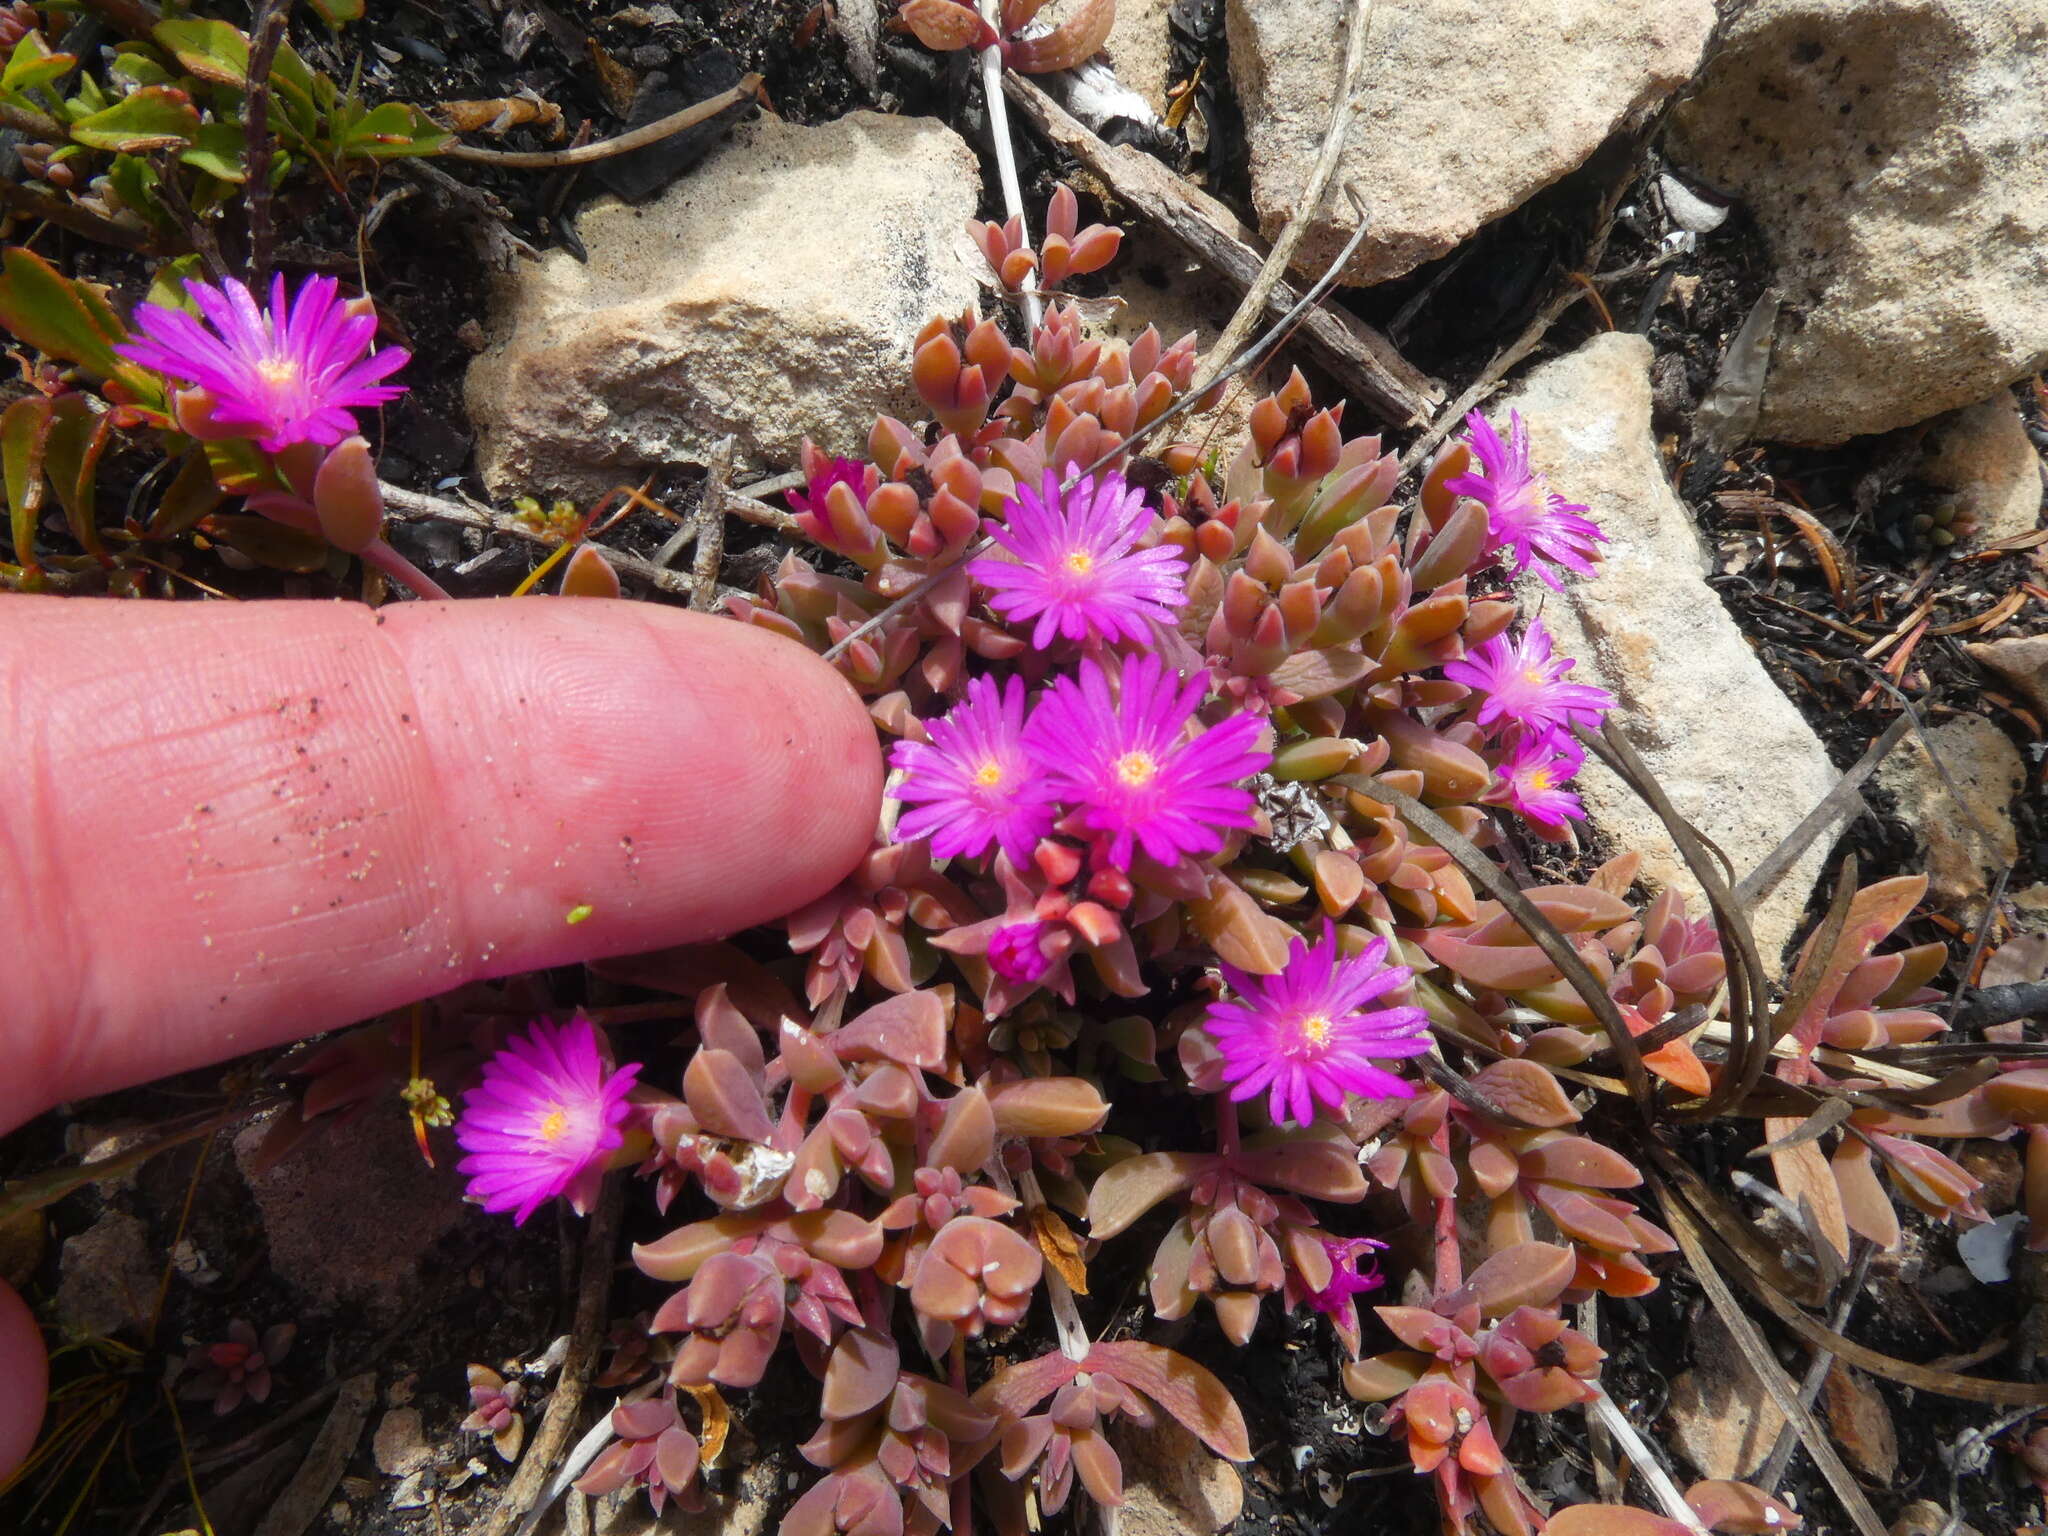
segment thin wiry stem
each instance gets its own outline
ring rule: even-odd
[[[1017,222],[1027,244],[1028,232],[1002,80],[1003,64],[999,37],[1001,29],[999,0],[980,0],[980,13],[999,39],[981,51],[979,62],[991,136],[1007,215]],[[1023,316],[1028,332],[1035,332],[1043,321],[1043,306],[1036,292],[1028,288],[1020,294]]]

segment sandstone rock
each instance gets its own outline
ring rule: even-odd
[[[2017,404],[2009,392],[2002,392],[1991,399],[1951,414],[1931,424],[1918,477],[1955,495],[1959,512],[1974,519],[1977,527],[1965,544],[1982,544],[2029,532],[2041,526],[2043,487],[2041,459],[2028,435]]]
[[[419,1471],[433,1459],[434,1451],[425,1438],[420,1410],[402,1406],[388,1411],[379,1422],[373,1436],[373,1457],[377,1466],[386,1476],[403,1477]]]
[[[1166,92],[1170,83],[1172,42],[1169,27],[1170,0],[1119,0],[1115,20],[1105,47],[1120,82],[1145,100],[1155,113],[1163,115],[1167,107]]]
[[[1677,810],[1728,853],[1740,878],[1759,863],[1828,791],[1837,777],[1819,740],[1765,671],[1705,578],[1707,559],[1686,508],[1669,489],[1651,431],[1650,345],[1638,336],[1606,334],[1533,372],[1495,414],[1518,408],[1529,422],[1532,464],[1573,501],[1585,502],[1609,538],[1603,575],[1570,584],[1564,596],[1542,595],[1544,618],[1563,652],[1580,659],[1572,678],[1605,685],[1620,699],[1619,720]],[[1604,767],[1590,760],[1577,783],[1591,818],[1618,846],[1642,852],[1645,877],[1684,890],[1697,916],[1706,909],[1674,846],[1651,811]],[[1831,840],[1823,836],[1761,902],[1750,916],[1765,963],[1774,961],[1794,932]],[[1548,591],[1529,583],[1526,600]]]
[[[413,1144],[408,1123],[396,1104],[335,1127],[261,1174],[253,1171],[268,1121],[255,1121],[235,1138],[235,1157],[261,1216],[272,1271],[315,1311],[349,1304],[384,1322],[397,1317],[410,1301],[417,1263],[429,1246],[454,1228],[464,1214],[452,1168],[427,1169]]]
[[[1692,1335],[1695,1365],[1672,1379],[1668,1402],[1674,1437],[1677,1447],[1707,1479],[1741,1479],[1753,1472],[1770,1451],[1786,1419],[1744,1359],[1723,1323],[1706,1315]]]
[[[1917,736],[1909,735],[1878,770],[1877,781],[1897,797],[1899,817],[1906,822],[1925,856],[1932,898],[1944,905],[1968,908],[1982,903],[1994,874],[2017,861],[2018,843],[2010,813],[2011,801],[2026,780],[2020,752],[1997,726],[1980,715],[1963,715],[1926,733],[1947,772],[1944,777]]]
[[[145,1330],[153,1314],[160,1278],[160,1257],[152,1254],[144,1222],[124,1212],[108,1210],[85,1231],[66,1240],[60,1254],[60,1278],[56,1301],[58,1320],[69,1333],[93,1337]]]
[[[1616,126],[1685,83],[1695,67],[1715,17],[1711,0],[1649,0],[1625,6],[1605,0],[1557,0],[1542,5],[1481,0],[1381,0],[1373,12],[1361,102],[1339,170],[1296,260],[1301,271],[1321,273],[1356,228],[1356,216],[1340,188],[1356,179],[1370,203],[1371,232],[1347,270],[1347,282],[1364,285],[1395,277],[1443,253],[1582,163]],[[1338,0],[1230,0],[1227,16],[1231,69],[1243,106],[1250,150],[1253,200],[1265,235],[1273,239],[1295,210],[1325,136],[1346,48]]]
[[[857,112],[824,126],[802,127],[767,118],[748,126],[657,199],[637,208],[603,199],[576,221],[588,263],[559,250],[504,280],[497,298],[497,344],[472,364],[465,384],[483,478],[494,494],[562,492],[592,498],[665,462],[702,459],[729,432],[744,466],[788,465],[805,433],[835,452],[860,451],[876,413],[920,414],[909,371],[913,336],[934,313],[960,313],[977,296],[982,265],[964,231],[980,197],[979,165],[965,142],[937,121]]]
[[[1772,355],[1758,436],[1820,445],[1907,425],[1974,402],[2048,362],[2048,139],[2038,105],[2048,94],[2048,0],[1760,0],[1737,15],[1694,91],[1673,113],[1673,157],[1747,204],[1770,242],[1785,303]]]
[[[1965,644],[1965,649],[1974,659],[2010,683],[2044,722],[2048,722],[2048,634]]]
[[[1823,1380],[1822,1400],[1833,1437],[1852,1467],[1880,1486],[1890,1486],[1897,1472],[1899,1455],[1896,1430],[1887,1404],[1867,1377],[1836,1360]]]
[[[1243,1482],[1234,1466],[1216,1457],[1191,1434],[1163,1414],[1149,1430],[1120,1421],[1111,1434],[1123,1465],[1126,1501],[1119,1514],[1119,1527],[1125,1536],[1216,1536],[1233,1526],[1243,1507]]]

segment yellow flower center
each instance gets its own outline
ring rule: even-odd
[[[569,1122],[565,1111],[560,1106],[555,1106],[538,1127],[538,1135],[545,1141],[551,1143],[559,1140],[567,1131]]]
[[[1082,550],[1072,550],[1064,558],[1065,567],[1071,574],[1084,575],[1093,570],[1094,558],[1090,553]]]
[[[983,762],[976,770],[974,776],[974,783],[981,788],[993,789],[1001,785],[1004,775],[1001,765],[992,759]]]
[[[258,363],[256,371],[265,383],[275,387],[282,387],[296,382],[299,376],[299,365],[291,358],[270,358]]]
[[[1531,771],[1527,776],[1527,785],[1532,792],[1541,793],[1553,788],[1554,776],[1551,770],[1539,768]]]
[[[1133,751],[1116,760],[1113,767],[1116,777],[1124,784],[1131,787],[1138,787],[1148,783],[1157,773],[1160,765],[1148,752]]]
[[[1328,1016],[1317,1014],[1304,1019],[1299,1026],[1302,1037],[1308,1043],[1319,1047],[1327,1044],[1333,1031],[1333,1022]]]
[[[1532,667],[1524,670],[1523,675],[1525,681],[1532,685],[1540,687],[1546,685],[1547,680],[1544,674],[1538,669]]]

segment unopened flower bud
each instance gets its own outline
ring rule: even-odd
[[[345,439],[330,451],[314,476],[312,504],[322,532],[337,548],[359,554],[379,537],[383,524],[384,505],[368,443],[359,435]]]

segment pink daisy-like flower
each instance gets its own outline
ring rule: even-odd
[[[1516,575],[1533,565],[1539,578],[1555,591],[1564,590],[1555,566],[1591,577],[1599,555],[1595,546],[1606,537],[1594,522],[1583,515],[1589,508],[1566,501],[1529,468],[1527,425],[1517,412],[1510,412],[1510,441],[1506,442],[1476,410],[1467,417],[1468,443],[1484,472],[1453,477],[1444,483],[1447,492],[1476,499],[1486,508],[1491,543],[1506,554]]]
[[[1005,523],[988,522],[988,534],[1014,558],[985,557],[969,563],[969,575],[991,591],[990,606],[1005,619],[1019,623],[1036,618],[1030,644],[1043,650],[1059,635],[1075,641],[1124,639],[1138,644],[1150,640],[1153,622],[1170,622],[1186,600],[1183,557],[1174,547],[1134,548],[1154,518],[1139,489],[1129,488],[1120,472],[1084,477],[1062,495],[1053,471],[1047,470],[1039,492],[1020,486]]]
[[[640,1069],[636,1062],[607,1073],[595,1027],[580,1013],[564,1026],[538,1020],[527,1035],[513,1039],[484,1064],[480,1083],[466,1093],[454,1134],[467,1154],[458,1167],[469,1178],[468,1197],[492,1212],[512,1210],[519,1225],[551,1198],[565,1195],[580,1214],[594,1201],[607,1154],[623,1144],[628,1094]]]
[[[1383,965],[1387,941],[1376,938],[1349,960],[1339,956],[1334,925],[1326,920],[1323,940],[1312,947],[1300,936],[1290,944],[1288,960],[1278,976],[1252,975],[1222,962],[1220,972],[1239,1000],[1213,1003],[1204,1024],[1223,1060],[1222,1072],[1233,1100],[1243,1101],[1265,1091],[1274,1123],[1308,1125],[1318,1105],[1340,1111],[1347,1094],[1370,1098],[1412,1098],[1414,1087],[1373,1061],[1425,1054],[1429,1047],[1427,1015],[1416,1005],[1368,1010],[1364,1005],[1411,980],[1409,967]]]
[[[1603,714],[1617,706],[1613,694],[1596,686],[1563,681],[1576,664],[1572,658],[1553,656],[1553,641],[1541,619],[1531,620],[1519,641],[1500,634],[1442,669],[1446,679],[1466,685],[1483,695],[1476,718],[1481,727],[1509,722],[1533,733],[1579,724],[1597,731]]]
[[[1555,842],[1564,839],[1566,819],[1585,819],[1580,797],[1567,787],[1583,765],[1585,753],[1573,740],[1554,729],[1523,733],[1498,764],[1496,782],[1479,797],[1482,801],[1507,807],[1523,817],[1542,836]]]
[[[994,842],[1020,867],[1027,865],[1037,841],[1050,830],[1054,819],[1050,793],[1024,747],[1025,686],[1020,678],[1009,677],[1000,688],[986,676],[969,681],[965,699],[943,718],[926,722],[930,743],[899,741],[892,750],[891,765],[903,775],[893,794],[912,808],[897,823],[897,841],[929,836],[935,858],[978,857]]]
[[[1024,743],[1056,798],[1074,807],[1081,827],[1108,836],[1108,862],[1128,870],[1136,845],[1163,865],[1213,853],[1222,846],[1226,830],[1254,825],[1255,798],[1238,783],[1270,763],[1270,755],[1252,748],[1263,726],[1257,716],[1237,715],[1186,740],[1185,730],[1205,696],[1207,679],[1182,679],[1154,655],[1124,659],[1114,693],[1106,670],[1092,657],[1083,663],[1079,678],[1060,677],[1039,704],[1025,730]]]
[[[254,437],[266,451],[276,452],[301,441],[332,445],[358,430],[352,410],[388,402],[404,392],[404,387],[377,382],[403,366],[411,354],[399,347],[370,352],[377,326],[373,314],[353,311],[330,276],[305,279],[288,306],[283,276],[273,278],[269,308],[261,310],[246,285],[229,278],[219,287],[188,280],[184,289],[212,328],[185,312],[144,302],[135,313],[141,337],[116,349],[131,360],[202,390],[211,398],[208,416],[218,429]]]

